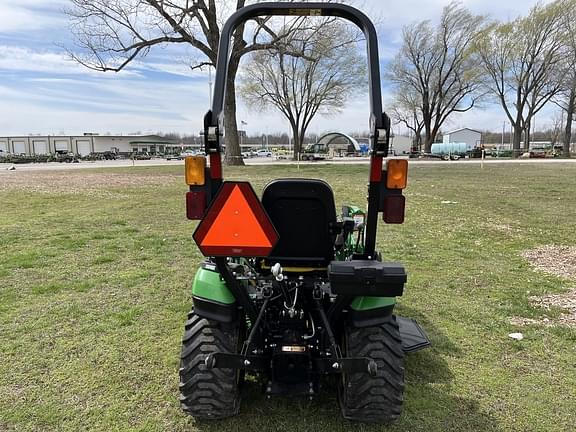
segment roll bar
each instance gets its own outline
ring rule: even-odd
[[[379,61],[377,35],[374,26],[368,17],[360,11],[345,4],[329,3],[302,3],[276,2],[274,3],[258,3],[244,7],[236,11],[226,22],[222,30],[219,43],[213,99],[211,110],[207,112],[204,121],[206,148],[209,152],[220,152],[219,139],[220,132],[219,128],[222,118],[230,54],[231,38],[234,31],[239,25],[250,19],[261,16],[331,16],[343,18],[357,25],[364,33],[367,45],[370,109],[370,127],[372,138],[372,151],[385,157],[388,152],[388,147],[390,123],[388,118],[382,111]]]
[[[377,222],[380,203],[380,185],[382,177],[383,159],[388,154],[390,131],[390,119],[382,110],[380,76],[377,35],[374,26],[368,17],[360,11],[347,5],[335,3],[307,3],[276,2],[272,3],[257,3],[237,10],[227,21],[222,30],[219,43],[212,107],[204,116],[204,137],[205,147],[210,159],[210,175],[215,188],[222,183],[222,171],[220,138],[222,134],[220,126],[222,118],[230,54],[230,40],[235,29],[247,20],[260,16],[330,16],[343,18],[355,24],[363,31],[367,45],[370,109],[370,142],[371,146],[370,179],[368,191],[368,205],[366,223],[364,256],[369,259],[374,259]]]

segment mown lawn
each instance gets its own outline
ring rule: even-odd
[[[191,238],[195,224],[184,219],[184,184],[181,167],[140,168],[59,172],[0,172],[0,431],[131,431],[351,431],[576,431],[576,330],[564,327],[512,326],[510,317],[555,318],[560,312],[529,307],[528,296],[566,292],[576,282],[533,271],[520,252],[545,244],[574,245],[576,236],[576,165],[487,165],[483,170],[477,165],[442,164],[411,167],[406,224],[399,226],[380,226],[378,244],[385,258],[404,261],[410,274],[407,292],[400,302],[400,314],[417,318],[429,334],[434,348],[408,356],[405,411],[400,421],[390,427],[358,425],[341,420],[333,388],[328,386],[322,397],[312,402],[288,398],[264,399],[255,383],[248,385],[240,416],[226,421],[198,424],[178,410],[178,361],[183,323],[190,306],[190,284],[201,257]],[[259,191],[267,180],[278,175],[318,177],[328,180],[335,190],[338,204],[364,204],[367,178],[367,166],[307,166],[301,168],[255,167],[226,169],[229,178],[249,179]],[[512,331],[522,331],[526,339],[516,342],[507,336]]]

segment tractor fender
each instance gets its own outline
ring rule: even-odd
[[[238,317],[237,305],[236,300],[217,271],[208,268],[204,264],[197,272],[195,276],[192,288],[192,292],[194,308],[195,313],[200,317],[221,322],[228,323],[236,321]]]
[[[379,325],[388,322],[389,318],[392,314],[396,301],[396,297],[376,297],[360,296],[362,297],[357,297],[351,302],[348,315],[349,320],[354,327],[367,327]]]

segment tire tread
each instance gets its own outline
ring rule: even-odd
[[[209,353],[220,352],[235,352],[239,342],[240,332],[238,325],[224,325],[220,323],[202,318],[191,311],[188,316],[182,341],[181,361],[179,370],[180,382],[179,386],[181,407],[187,413],[199,420],[227,418],[238,413],[240,405],[240,397],[236,371],[231,369],[208,369],[203,361]]]
[[[403,402],[404,384],[404,354],[402,348],[400,332],[395,317],[391,315],[390,320],[380,325],[369,327],[354,327],[348,326],[345,330],[345,345],[346,356],[353,357],[367,357],[372,359],[378,364],[377,376],[372,377],[365,373],[356,373],[344,375],[339,391],[339,399],[343,417],[350,420],[374,423],[388,423],[397,419],[401,414]]]

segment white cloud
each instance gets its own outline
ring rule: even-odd
[[[159,131],[170,131],[189,132],[193,129],[185,126],[185,122],[180,119],[174,120],[147,114],[128,112],[111,114],[106,112],[87,110],[76,110],[68,109],[50,110],[41,105],[19,102],[11,103],[12,111],[4,113],[0,121],[0,128],[4,135],[35,134],[57,134],[62,131],[67,134],[80,134],[87,131],[110,132],[114,134],[126,133],[130,131],[141,131],[145,133],[153,133]],[[25,112],[26,116],[19,114]]]
[[[208,69],[203,67],[203,70],[197,69],[192,70],[190,66],[181,61],[175,60],[173,62],[169,62],[170,58],[165,58],[163,62],[154,62],[156,61],[149,62],[145,60],[141,60],[134,62],[130,67],[138,70],[159,72],[186,77],[187,78],[202,78],[207,79],[208,75]]]
[[[190,80],[173,83],[155,81],[147,79],[131,80],[83,79],[34,78],[21,81],[22,85],[17,88],[0,85],[0,97],[4,103],[0,107],[0,135],[39,133],[54,133],[63,129],[69,133],[81,133],[87,131],[108,131],[116,133],[138,130],[192,132],[197,133],[201,127],[203,116],[208,108],[208,97],[207,84]]]
[[[33,13],[33,9],[44,8],[49,8],[55,12],[59,11],[63,7],[70,3],[65,0],[51,0],[48,2],[41,0],[2,0],[0,3],[0,34],[7,34],[15,32],[28,32],[44,28],[48,28],[61,25],[65,21],[65,17],[52,14],[47,14]]]
[[[63,130],[69,133],[81,133],[86,131],[124,133],[137,130],[154,132],[159,130],[196,133],[201,129],[203,115],[208,108],[208,84],[207,71],[191,71],[181,59],[192,50],[180,45],[164,50],[153,50],[148,58],[140,59],[132,64],[122,74],[94,72],[68,60],[66,54],[54,48],[44,49],[34,48],[30,39],[42,40],[44,47],[57,42],[51,38],[70,38],[65,32],[67,17],[59,11],[70,4],[68,0],[0,0],[0,135],[36,133],[56,133]],[[399,45],[401,27],[425,19],[437,20],[448,0],[392,0],[385,2],[378,0],[363,0],[362,9],[379,23],[378,27],[381,59],[385,60],[394,56]],[[369,102],[366,94],[349,102],[341,114],[330,117],[317,116],[311,126],[309,131],[319,133],[329,130],[362,131],[368,130]],[[495,18],[506,19],[527,13],[537,0],[465,0],[463,4],[476,13],[491,13]],[[464,126],[482,129],[500,130],[505,117],[498,106],[490,106],[483,110],[476,110],[454,117],[447,128]],[[248,133],[289,131],[288,121],[275,112],[262,114],[253,112],[239,103],[238,118],[247,122]],[[537,120],[539,124],[545,124],[550,114],[546,111]],[[384,110],[389,105],[384,91]]]
[[[366,14],[374,19],[376,23],[380,45],[380,54],[383,59],[392,58],[395,54],[397,47],[401,42],[401,32],[402,28],[424,20],[430,20],[433,26],[437,23],[444,7],[450,4],[451,0],[397,0],[384,2],[379,0],[366,0],[361,7]],[[529,9],[537,4],[540,0],[462,0],[463,6],[467,7],[472,13],[489,16],[500,21],[507,21],[528,13]],[[553,0],[544,0],[539,3],[548,3]]]
[[[40,20],[36,20],[26,9],[9,4],[2,4],[0,6],[0,33],[11,33],[16,31],[35,30],[42,27],[42,24]]]
[[[113,77],[114,73],[103,73],[89,69],[69,59],[65,53],[44,50],[40,51],[31,48],[5,45],[0,45],[0,72],[6,71],[19,72],[34,72],[47,74],[60,75],[66,74],[87,75],[106,77]],[[116,76],[137,75],[134,71],[127,70],[116,73]]]

